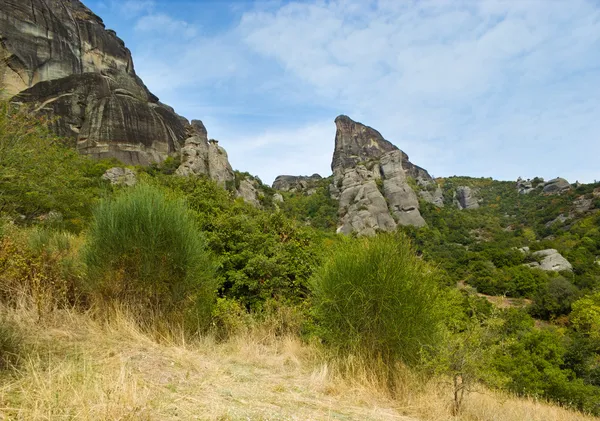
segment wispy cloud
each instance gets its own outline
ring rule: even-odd
[[[138,19],[134,30],[151,33],[155,36],[158,34],[165,34],[182,38],[191,38],[197,34],[197,28],[185,21],[172,18],[168,15],[163,13],[159,13],[155,14],[148,14]]]
[[[218,110],[208,113],[216,135],[228,150],[234,164],[243,170],[256,168],[259,175],[296,172],[306,174],[322,170],[324,157],[332,153],[335,114],[343,113],[374,127],[410,155],[412,160],[438,176],[460,174],[505,178],[563,175],[590,182],[594,173],[600,178],[597,162],[600,151],[600,15],[600,7],[592,0],[555,1],[473,0],[451,1],[342,0],[257,3],[252,9],[237,10],[238,22],[227,22],[227,29],[212,34],[155,4],[129,1],[132,12],[138,10],[136,29],[146,37],[135,48],[136,68],[149,87],[183,113],[199,107],[177,107],[195,100],[201,108]],[[235,117],[226,107],[248,110],[246,117]],[[300,149],[296,142],[311,145]]]

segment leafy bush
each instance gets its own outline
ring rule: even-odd
[[[183,200],[168,197],[160,189],[142,184],[112,200],[105,200],[97,207],[88,235],[88,243],[85,250],[85,258],[88,268],[88,289],[103,302],[116,302],[136,307],[142,319],[158,315],[167,316],[167,320],[185,321],[201,328],[207,327],[215,297],[214,267],[204,241]]]
[[[44,219],[48,222],[58,223],[61,227],[73,230],[82,230],[84,221],[91,213],[92,205],[102,192],[103,181],[99,178],[111,163],[107,161],[96,162],[79,154],[62,140],[52,135],[47,126],[49,122],[31,115],[26,108],[18,108],[6,102],[0,101],[0,212],[16,217],[18,221],[31,222]],[[47,219],[50,212],[58,217]]]
[[[559,316],[568,314],[571,310],[571,305],[577,298],[579,294],[578,288],[562,276],[552,278],[534,297],[530,311],[533,316],[548,320]]]
[[[78,254],[78,238],[70,234],[39,227],[25,229],[14,226],[6,226],[6,235],[0,238],[0,300],[9,305],[15,305],[22,299],[27,300],[36,307],[40,314],[45,313],[55,308],[70,307],[81,303],[82,299],[78,288],[83,270]]]
[[[415,255],[410,243],[404,235],[381,235],[376,237],[344,241],[316,272],[312,285],[315,303],[314,311],[324,341],[342,354],[360,356],[366,363],[381,361],[391,369],[397,362],[414,363],[418,361],[421,347],[435,345],[442,324],[447,306],[445,294],[438,284],[439,279],[437,271]]]

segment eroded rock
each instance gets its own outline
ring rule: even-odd
[[[571,271],[572,267],[571,263],[560,254],[557,250],[553,249],[548,249],[535,252],[532,254],[534,257],[541,258],[541,261],[539,265],[539,268],[546,271]]]
[[[479,203],[480,199],[477,195],[477,191],[467,186],[460,186],[456,188],[454,200],[457,207],[462,210],[467,209],[475,209],[479,208]]]
[[[228,182],[234,181],[234,173],[229,161],[225,149],[219,146],[217,141],[213,139],[207,140],[206,130],[204,133],[200,132],[195,136],[189,138],[185,141],[185,145],[181,151],[181,166],[176,170],[176,174],[183,176],[194,176],[205,175],[216,181],[221,187],[226,187]]]
[[[131,53],[115,32],[106,29],[101,19],[77,0],[0,0],[0,58],[0,82],[3,87],[3,95],[15,102],[29,104],[35,112],[57,117],[54,127],[56,134],[74,139],[79,151],[97,158],[116,158],[126,164],[146,165],[153,162],[160,162],[172,154],[177,154],[187,136],[188,121],[158,100],[147,88],[135,72]]]
[[[368,236],[373,235],[378,231],[394,231],[400,225],[424,226],[425,222],[420,213],[417,195],[408,183],[408,176],[421,183],[433,182],[431,176],[423,169],[411,163],[407,155],[387,140],[377,131],[342,115],[335,119],[337,129],[332,167],[334,178],[330,190],[333,197],[339,200],[340,225],[337,232],[346,234],[355,233]]]
[[[571,185],[566,179],[562,178],[557,178],[550,180],[544,184],[543,189],[543,193],[548,194],[558,194],[562,193],[571,189]]]
[[[321,182],[322,178],[319,174],[314,174],[310,176],[301,176],[281,175],[276,178],[273,183],[272,188],[282,191],[297,192],[309,194],[314,194],[319,183]]]
[[[127,168],[119,167],[114,167],[109,169],[103,174],[102,178],[109,181],[113,185],[117,185],[131,187],[137,185],[137,177],[135,172]]]

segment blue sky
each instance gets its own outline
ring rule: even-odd
[[[114,29],[132,51],[136,70],[150,90],[188,119],[202,119],[212,137],[227,149],[233,167],[257,175],[268,184],[279,174],[309,175],[316,172],[329,176],[335,133],[334,118],[342,113],[375,128],[434,176],[464,175],[510,180],[540,176],[547,179],[562,176],[572,182],[600,180],[600,3],[590,0],[483,0],[479,1],[339,0],[265,1],[225,0],[84,0],[85,4],[102,17],[108,28]]]

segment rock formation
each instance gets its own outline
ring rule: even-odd
[[[423,200],[434,205],[438,207],[444,207],[444,198],[442,189],[439,185],[435,185],[433,190],[428,189],[426,185],[426,190],[420,190],[419,194]]]
[[[248,179],[246,178],[241,180],[237,189],[235,193],[236,197],[242,198],[246,202],[258,208],[262,207],[258,198],[259,194],[258,189],[258,182],[253,179]]]
[[[221,187],[226,187],[228,182],[234,181],[234,173],[229,161],[225,149],[219,146],[217,141],[213,139],[208,140],[206,130],[199,131],[193,136],[187,139],[184,146],[181,151],[181,164],[176,171],[176,175],[186,176],[195,175],[193,176],[206,175],[217,182]]]
[[[465,209],[475,209],[479,208],[479,203],[480,199],[477,196],[477,191],[470,188],[466,186],[460,186],[456,188],[454,200],[457,207],[462,210]]]
[[[566,191],[570,190],[571,186],[569,182],[563,178],[557,178],[550,180],[544,184],[543,189],[543,193],[548,194],[559,194]]]
[[[77,0],[0,0],[0,74],[0,80],[6,96],[16,102],[29,104],[35,111],[58,117],[54,127],[57,134],[74,139],[80,152],[99,158],[114,157],[127,164],[147,164],[164,160],[168,155],[178,153],[187,137],[188,122],[158,100],[147,88],[135,72],[131,53],[114,31],[106,29],[101,19]]]
[[[549,271],[571,271],[572,267],[571,263],[560,254],[557,250],[553,249],[548,249],[535,252],[532,255],[537,258],[542,260],[539,262],[541,263],[533,262],[526,265],[533,268],[538,268],[542,270]]]
[[[400,225],[422,226],[426,224],[419,211],[418,197],[408,183],[409,176],[421,184],[435,183],[427,171],[411,163],[407,155],[387,140],[377,131],[343,115],[336,118],[335,122],[337,128],[332,166],[333,174],[333,183],[330,189],[333,197],[339,200],[340,225],[337,232],[348,234],[354,232],[360,235],[373,235],[378,231],[393,231]]]
[[[135,172],[127,168],[119,167],[114,167],[109,169],[103,174],[102,179],[107,180],[113,185],[132,187],[137,184],[137,177]]]
[[[529,179],[525,180],[520,177],[517,180],[516,185],[517,191],[521,194],[528,194],[534,191],[536,189],[534,188],[532,180]]]
[[[273,183],[272,188],[282,191],[299,192],[305,193],[309,195],[314,193],[318,184],[323,178],[318,174],[314,174],[311,176],[301,176],[281,175],[277,177]]]

